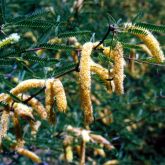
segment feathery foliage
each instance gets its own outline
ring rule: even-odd
[[[72,46],[63,45],[59,44],[52,44],[44,43],[39,45],[38,46],[38,47],[48,49],[57,50],[61,49],[66,50],[72,50],[76,49]]]
[[[16,22],[14,23],[5,24],[3,27],[3,29],[8,28],[10,28],[12,26],[18,27],[31,28],[41,28],[46,29],[51,28],[54,24],[48,21],[38,20],[28,20],[24,19],[26,20]]]
[[[142,34],[147,35],[147,33],[142,29],[138,29],[134,28],[136,29],[132,28],[134,29],[130,29],[129,28],[128,33],[135,34]]]
[[[14,0],[10,1],[0,0],[0,19],[1,29],[0,42],[4,44],[0,51],[0,144],[0,161],[3,164],[27,164],[31,165],[35,162],[40,164],[101,164],[105,165],[110,164],[137,164],[152,165],[159,164],[163,165],[165,161],[165,146],[163,140],[165,129],[164,124],[165,120],[164,105],[165,78],[164,74],[165,62],[158,64],[150,50],[151,48],[157,51],[155,54],[164,54],[161,48],[164,43],[164,36],[165,29],[163,1],[159,0],[155,1],[122,1],[118,0],[112,1],[107,0],[95,1],[83,1],[75,0],[71,1],[23,0]],[[81,92],[79,88],[80,81],[79,74],[81,70],[80,64],[82,57],[82,53],[81,49],[84,43],[91,42],[96,46],[98,41],[102,41],[102,45],[93,48],[90,57],[96,64],[98,69],[92,72],[88,66],[88,71],[91,75],[85,75],[91,78],[91,86],[84,86],[82,90],[85,88],[90,94],[92,104],[94,121],[90,126],[85,127],[80,97]],[[125,76],[124,85],[125,91],[124,95],[116,95],[115,90],[116,80],[122,82],[118,79]],[[14,33],[18,35],[16,42],[8,44],[3,43],[4,39]],[[143,42],[149,38],[144,30],[159,32],[154,34],[150,44]],[[124,25],[128,22],[135,27],[127,31]],[[63,113],[58,110],[60,106],[66,108]],[[48,108],[50,111],[49,116],[52,120],[47,120]],[[143,40],[137,38],[138,34]],[[103,54],[108,50],[108,55]],[[57,82],[58,88],[56,88],[55,82]],[[64,106],[67,101],[67,108]]]
[[[91,31],[79,31],[75,32],[66,32],[58,34],[58,37],[61,38],[73,37],[76,36],[87,35],[91,34]]]
[[[165,32],[165,26],[161,25],[161,26],[147,23],[145,23],[139,22],[135,24],[135,26],[140,27],[144,29],[145,29],[158,32]]]
[[[22,58],[29,61],[39,63],[48,64],[49,66],[49,63],[54,63],[54,64],[59,62],[59,60],[54,58],[43,58],[36,56],[28,54],[25,54]]]

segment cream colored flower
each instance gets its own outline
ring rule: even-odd
[[[0,124],[0,145],[1,147],[2,139],[6,134],[8,127],[9,113],[10,112],[4,109],[2,113]]]
[[[62,84],[60,80],[59,79],[55,79],[53,82],[53,92],[56,102],[57,108],[59,112],[66,112],[67,106],[67,101],[64,89]]]
[[[54,96],[53,91],[53,83],[54,79],[48,79],[46,82],[45,97],[45,105],[48,118],[48,121],[52,123],[53,122],[54,122],[55,115],[53,111]]]
[[[93,44],[90,42],[83,44],[81,55],[80,68],[79,76],[80,82],[80,86],[81,102],[82,108],[84,112],[85,119],[85,123],[88,124],[90,124],[93,120],[93,109],[91,99],[91,82],[90,65],[90,57],[92,52]]]
[[[37,113],[42,119],[46,120],[47,118],[47,114],[46,110],[41,102],[37,99],[33,97],[32,99],[27,102],[27,104],[31,106]],[[23,94],[24,95],[20,94],[19,96],[20,100],[22,96],[24,101],[25,100],[26,100],[31,97],[31,96]]]
[[[34,118],[32,114],[32,110],[33,111],[31,107],[28,107],[28,106],[21,103],[14,103],[12,107],[13,107],[14,111],[14,113],[15,113],[19,116],[23,118],[30,119],[34,120]]]
[[[144,32],[144,34],[139,34],[135,33],[132,31],[132,35],[133,34],[139,38],[143,41],[150,51],[152,55],[152,57],[153,57],[158,61],[156,62],[160,63],[165,61],[165,58],[162,50],[158,41],[153,35],[151,32],[143,28],[130,24],[125,24],[125,29],[128,31],[129,30],[140,30]]]
[[[115,91],[115,87],[114,82],[113,80],[111,81],[107,80],[109,79],[113,79],[113,76],[112,72],[109,73],[107,69],[103,67],[99,64],[95,63],[91,58],[90,66],[91,65],[90,69],[91,71],[92,72],[97,74],[104,82],[107,88],[109,93],[111,93]],[[109,75],[110,73],[112,75]]]
[[[37,163],[41,163],[41,160],[35,153],[23,148],[17,148],[17,152],[20,154],[29,158],[33,161]]]
[[[123,94],[124,92],[124,86],[123,84],[125,75],[124,77],[124,67],[125,63],[123,55],[123,48],[121,44],[119,43],[117,43],[116,47],[113,49],[108,48],[110,47],[105,47],[103,51],[103,52],[107,57],[111,57],[114,61],[113,74],[113,78],[115,86],[115,92],[119,94]]]
[[[19,41],[20,37],[17,33],[14,33],[10,35],[4,39],[0,41],[0,48],[2,48],[7,45],[12,44]]]

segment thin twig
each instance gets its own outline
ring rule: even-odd
[[[80,165],[85,165],[85,152],[86,142],[83,140],[82,139],[81,146],[81,154],[80,161]]]
[[[99,45],[97,45],[93,48],[95,49],[101,45],[108,36],[110,32],[113,32],[113,35],[115,31],[116,33],[115,28],[113,25],[109,25],[108,29],[105,35],[102,39],[98,44]]]
[[[34,94],[32,95],[30,95],[32,96],[27,99],[22,102],[26,104],[27,103],[33,98],[42,92],[45,88],[44,86],[43,88],[42,88]]]
[[[127,57],[123,57],[126,59],[133,60],[137,63],[142,64],[143,63],[147,64],[152,65],[163,67],[165,67],[165,65],[161,64],[153,63],[141,60],[138,60],[133,58]]]
[[[42,88],[30,97],[27,99],[23,101],[23,103],[27,103],[32,99],[42,92],[43,91],[44,91],[46,87],[44,87]],[[80,72],[79,71],[79,62],[76,67],[59,75],[54,78],[58,78],[74,71]]]

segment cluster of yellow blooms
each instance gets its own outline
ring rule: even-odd
[[[94,144],[99,144],[99,148],[95,148],[93,149],[94,155],[98,155],[104,157],[106,156],[106,154],[104,150],[105,148],[108,150],[113,150],[114,148],[114,146],[106,139],[102,136],[101,135],[93,134],[92,131],[84,129],[72,127],[71,125],[67,126],[66,131],[64,135],[64,142],[63,140],[64,148],[64,154],[61,155],[61,159],[63,159],[67,161],[68,162],[72,162],[73,160],[73,156],[74,152],[77,153],[80,158],[80,165],[84,165],[85,164],[86,156],[86,144],[89,142],[96,143]],[[73,145],[79,138],[80,144]],[[117,160],[112,160],[116,163],[113,164],[116,165],[119,163]],[[107,163],[107,162],[103,164],[106,165]],[[86,158],[89,159],[89,157]]]
[[[8,121],[10,116],[11,116],[13,120],[13,124],[15,128],[17,143],[16,141],[15,149],[18,153],[28,157],[34,161],[38,163],[41,162],[40,158],[32,152],[27,150],[27,149],[22,148],[24,147],[24,141],[22,137],[21,128],[20,124],[18,119],[19,117],[27,120],[29,123],[31,127],[31,133],[34,137],[38,131],[39,127],[41,123],[39,121],[35,121],[35,119],[33,115],[33,109],[39,115],[41,119],[46,120],[47,120],[51,123],[54,122],[55,116],[55,115],[52,108],[54,103],[56,102],[57,108],[59,112],[65,112],[67,107],[67,103],[64,89],[60,80],[58,79],[50,79],[46,80],[34,79],[29,79],[31,80],[26,80],[18,84],[15,88],[11,89],[10,93],[18,97],[22,102],[14,102],[14,101],[10,95],[3,93],[0,96],[0,101],[6,103],[7,105],[5,109],[3,110],[0,123],[1,128],[0,131],[0,145],[2,142],[2,138],[5,137],[6,133],[8,129]],[[45,108],[44,106],[40,101],[33,97],[26,103],[24,103],[24,101],[32,97],[23,93],[33,88],[41,88],[45,87]]]
[[[2,142],[2,138],[4,138],[8,129],[8,125],[9,117],[11,116],[13,120],[13,124],[15,128],[16,132],[16,136],[17,142],[15,145],[15,150],[19,153],[23,155],[28,157],[37,163],[41,162],[40,158],[32,152],[24,148],[24,141],[22,137],[20,124],[18,118],[22,118],[26,119],[29,123],[31,127],[31,132],[33,136],[35,136],[41,123],[39,121],[35,121],[35,119],[33,115],[34,111],[39,115],[41,119],[46,120],[53,124],[55,120],[55,113],[53,110],[53,106],[55,102],[59,112],[66,112],[67,108],[67,102],[65,92],[62,84],[60,80],[52,78],[47,80],[41,79],[32,79],[26,80],[20,83],[14,88],[10,90],[10,94],[17,96],[22,102],[15,102],[12,97],[8,94],[4,93],[0,94],[0,102],[3,102],[7,104],[2,113],[0,124],[0,146]],[[122,44],[118,42],[114,48],[106,47],[100,45],[97,49],[103,50],[103,54],[114,61],[111,70],[109,71],[105,68],[99,64],[95,63],[91,58],[92,52],[98,43],[87,42],[82,47],[75,38],[72,38],[73,44],[81,49],[81,55],[79,67],[80,70],[79,75],[79,79],[81,99],[81,105],[84,113],[85,123],[87,127],[93,120],[93,110],[91,98],[91,73],[95,73],[104,81],[109,93],[115,92],[118,94],[124,94],[124,86],[123,84],[125,75],[124,74],[124,70],[125,62],[123,54],[123,49]],[[152,34],[148,30],[144,30],[145,34],[134,34],[138,37],[143,41],[145,45],[141,45],[142,48],[151,55],[159,62],[163,62],[165,58],[161,49],[159,43]],[[28,91],[33,88],[45,88],[45,106],[37,99],[26,94],[24,94]],[[89,135],[89,132],[85,132],[88,136],[85,136],[83,131],[78,129],[68,128],[70,131],[77,132],[81,132],[83,138],[89,138],[82,141],[85,142],[90,140],[88,139],[95,139],[96,141],[96,136],[91,134]],[[133,29],[137,29],[139,28],[129,24],[126,24],[125,28],[126,30]],[[71,150],[70,145],[65,138],[65,150]],[[77,60],[73,54],[72,53],[74,60]],[[26,103],[25,100],[29,100]]]
[[[123,49],[121,44],[117,43],[116,47],[112,50],[108,47],[103,47],[103,45],[102,45],[98,48],[103,49],[103,54],[104,54],[108,57],[112,58],[114,61],[114,65],[112,71],[109,73],[107,69],[96,63],[91,59],[91,57],[92,49],[98,44],[94,43],[95,44],[88,42],[90,43],[85,43],[82,47],[81,57],[80,66],[80,71],[79,75],[80,81],[80,88],[81,100],[82,108],[84,112],[85,120],[86,125],[90,124],[93,120],[93,112],[91,100],[91,72],[96,73],[105,83],[110,92],[110,93],[115,92],[118,94],[123,94],[124,92],[124,88],[123,84],[124,78],[124,67],[125,63],[123,55]],[[114,80],[109,81],[107,80],[111,78]],[[111,88],[108,88],[109,85],[111,85]]]
[[[165,58],[162,50],[158,41],[153,35],[150,31],[140,27],[134,25],[130,23],[125,23],[125,30],[127,31],[131,30],[133,35],[137,36],[137,37],[143,41],[145,45],[140,46],[144,49],[145,53],[146,52],[154,58],[155,58],[158,63],[164,62],[165,60]],[[139,30],[143,32],[144,33],[137,33],[132,30]]]

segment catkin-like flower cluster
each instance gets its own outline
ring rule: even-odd
[[[129,23],[127,23],[125,24],[125,28],[127,31],[130,30],[132,31],[130,32],[139,38],[143,41],[150,51],[153,57],[156,59],[158,63],[164,62],[165,60],[165,58],[162,50],[159,43],[156,38],[155,38],[151,32],[143,28],[133,25]],[[142,33],[134,33],[133,29],[134,30],[139,30],[145,32],[141,34]]]
[[[33,161],[37,163],[41,163],[41,159],[34,153],[24,148],[18,148],[16,149],[18,153],[29,158]]]
[[[46,82],[45,97],[45,104],[46,110],[48,117],[48,121],[50,122],[54,122],[54,119],[55,115],[53,111],[53,108],[54,98],[52,84],[53,86],[53,79],[48,79]]]
[[[39,121],[35,121],[33,114],[34,112],[39,115],[42,119],[47,120],[51,123],[55,123],[55,118],[54,105],[56,105],[59,112],[66,112],[67,108],[67,102],[65,92],[62,84],[60,80],[52,78],[53,79],[42,80],[44,79],[32,79],[23,81],[18,84],[15,88],[11,89],[9,94],[4,93],[0,94],[0,102],[4,102],[7,105],[3,111],[1,118],[0,125],[0,146],[2,141],[2,138],[4,138],[8,128],[8,121],[11,115],[13,120],[13,125],[16,131],[15,131],[17,143],[16,142],[15,150],[19,153],[28,157],[37,163],[41,162],[40,158],[34,153],[23,148],[24,146],[24,139],[23,141],[21,126],[18,119],[19,118],[28,120],[26,121],[30,124],[31,130],[31,134],[35,137],[39,128],[41,123]],[[82,49],[81,54],[80,60],[75,52],[72,52],[76,62],[79,63],[79,77],[81,101],[81,105],[84,113],[85,123],[88,126],[93,120],[93,110],[91,98],[91,72],[95,73],[103,80],[106,85],[108,90],[110,93],[115,92],[119,94],[124,94],[124,67],[125,63],[123,55],[123,48],[119,41],[113,49],[109,47],[105,47],[97,42],[95,43],[87,42],[81,47],[76,38],[70,38],[69,42],[77,47]],[[164,58],[163,53],[158,42],[150,32],[144,29],[139,28],[132,25],[126,25],[126,30],[133,29],[139,29],[144,31],[144,34],[135,34],[146,44],[141,46],[143,49],[157,59],[158,62],[163,62]],[[113,149],[112,145],[108,141],[102,137],[98,135],[91,134],[90,131],[84,130],[80,130],[76,128],[70,128],[70,132],[74,132],[78,135],[75,136],[82,136],[82,144],[81,148],[83,151],[81,157],[81,162],[85,162],[85,143],[91,141],[95,141],[104,145],[109,149]],[[105,68],[99,64],[94,62],[91,57],[92,51],[94,49],[98,49],[103,50],[103,54],[112,59],[114,63],[110,71]],[[45,89],[45,106],[37,99],[33,96],[23,94],[33,88],[41,88]],[[65,157],[70,163],[73,158],[72,148],[70,143],[66,143],[65,148],[66,153]],[[12,43],[20,39],[18,36],[10,36],[10,43]],[[113,120],[106,117],[103,121],[104,124],[109,124]],[[106,110],[99,115],[102,116],[108,114],[107,110]],[[5,42],[8,42],[4,40],[2,45],[2,41],[0,41],[0,47],[2,47]],[[15,99],[11,96],[14,95],[18,98],[19,101],[15,101]],[[97,153],[103,150],[98,150]],[[15,37],[15,39],[11,39]]]
[[[90,42],[83,44],[81,55],[80,68],[79,76],[80,82],[80,86],[81,102],[82,108],[84,112],[85,122],[86,124],[90,124],[93,120],[93,109],[91,99],[91,82],[90,65],[91,57],[90,57],[92,52],[93,44]]]
[[[110,93],[114,92],[115,88],[114,81],[109,81],[107,80],[113,78],[111,74],[111,70],[110,72],[99,64],[95,63],[90,56],[91,56],[92,50],[93,49],[100,43],[98,42],[92,43],[88,42],[90,43],[86,43],[80,48],[82,49],[80,61],[80,67],[79,65],[80,71],[79,75],[80,79],[80,87],[81,103],[83,111],[84,111],[85,121],[86,124],[90,124],[93,120],[93,111],[90,93],[91,93],[91,72],[95,73],[96,74],[102,79],[105,84],[107,88],[109,93]],[[80,45],[76,38],[70,38],[69,41],[72,44],[77,47],[77,45]],[[72,56],[74,61],[77,62],[78,62],[78,58],[76,52],[74,51],[73,50],[71,54]],[[102,44],[98,46],[97,49],[103,49],[104,47]]]
[[[8,121],[11,115],[13,120],[13,125],[15,129],[16,138],[17,140],[16,144],[15,149],[18,153],[28,157],[34,161],[38,163],[41,162],[40,158],[34,153],[23,148],[24,146],[24,141],[22,137],[22,133],[21,126],[19,122],[18,118],[26,119],[29,123],[31,128],[31,133],[35,138],[41,123],[39,121],[35,121],[33,114],[34,110],[41,118],[42,119],[47,120],[52,123],[55,121],[55,115],[53,111],[53,106],[54,102],[56,103],[58,111],[61,112],[66,112],[67,104],[65,93],[63,86],[60,80],[58,79],[50,79],[46,80],[38,79],[29,79],[31,80],[26,80],[20,83],[14,88],[10,90],[11,95],[9,94],[4,93],[0,94],[0,102],[2,102],[6,104],[6,106],[2,114],[0,124],[0,146],[2,142],[2,140],[3,139],[7,131],[8,127]],[[45,88],[45,108],[43,105],[40,101],[33,96],[33,97],[23,93],[28,91],[33,88]],[[21,102],[17,102],[13,99],[12,95],[16,96],[20,101]]]
[[[41,124],[41,122],[40,121],[36,121],[36,122],[31,120],[30,122],[31,130],[31,136],[32,134],[35,138],[36,136],[36,135]]]
[[[20,37],[17,33],[14,33],[10,35],[4,39],[0,41],[0,48],[2,48],[7,45],[12,44],[19,41]]]
[[[15,150],[20,154],[27,157],[37,163],[40,163],[41,161],[41,159],[34,153],[24,148],[25,141],[24,141],[22,137],[21,126],[18,119],[18,115],[16,113],[12,116],[14,128],[15,129],[16,139],[17,141],[15,146]],[[33,127],[31,126],[32,127],[32,131],[33,131]],[[30,121],[30,123],[32,122],[34,121]],[[39,130],[34,130],[37,131]]]
[[[46,120],[47,118],[47,113],[45,108],[43,104],[37,99],[33,97],[31,100],[29,100],[27,104],[32,107],[32,109],[36,111],[36,113],[42,118],[40,119]],[[26,100],[30,98],[32,96],[28,95],[22,94],[24,95],[20,94],[19,95],[20,100],[22,96],[23,101],[24,100]]]
[[[60,80],[58,79],[48,79],[46,83],[45,96],[45,101],[46,109],[48,116],[48,121],[53,122],[55,121],[54,116],[55,118],[55,115],[53,111],[53,105],[55,102],[57,106],[57,110],[60,112],[66,112],[67,106],[67,102],[65,92],[62,84]]]
[[[41,88],[45,86],[45,80],[37,79],[28,79],[30,80],[26,80],[22,82],[21,82],[14,88],[10,90],[10,93],[17,96],[18,95],[21,93],[23,93],[29,90],[29,89],[36,88]],[[12,100],[12,98],[10,97],[11,96],[4,93],[3,93],[1,94],[0,95],[0,101],[5,101],[6,103],[10,103]]]
[[[1,148],[2,139],[5,135],[7,131],[8,127],[9,113],[10,112],[6,109],[4,109],[4,111],[2,113],[0,124],[0,146]]]
[[[152,54],[149,48],[144,44],[140,44],[137,46],[140,46],[143,51],[147,54],[151,56],[152,56]]]
[[[45,86],[45,80],[39,79],[28,79],[30,80],[26,80],[20,83],[14,88],[10,91],[12,94],[17,95],[20,93],[23,93],[27,91],[32,88],[41,88]]]
[[[111,93],[115,91],[114,81],[112,80],[113,81],[108,81],[109,78],[113,78],[113,76],[108,74],[111,74],[108,70],[100,65],[100,64],[95,63],[91,58],[90,64],[91,66],[90,68],[91,72],[95,73],[102,79],[105,84],[107,88],[109,93]]]
[[[14,103],[12,106],[14,110],[14,114],[15,113],[19,116],[23,118],[27,119],[31,120],[29,119],[34,120],[34,118],[32,112],[33,111],[31,107],[28,107],[28,106],[21,103]]]
[[[79,143],[81,140],[81,144],[78,144],[77,142],[77,146],[74,145],[74,147],[80,158],[80,164],[84,165],[85,164],[86,156],[86,143],[90,142],[101,145],[103,149],[103,153],[104,151],[104,147],[109,150],[113,150],[114,148],[114,146],[106,139],[103,136],[99,135],[90,133],[92,132],[92,131],[80,128],[76,128],[69,125],[68,127],[67,125],[66,131],[65,138],[63,142],[64,142],[65,155],[65,158],[68,162],[73,159],[73,150],[72,146],[77,140],[78,139]],[[94,152],[96,149],[97,148],[94,148]],[[67,152],[67,156],[66,154]]]
[[[124,84],[123,86],[124,78],[124,67],[125,63],[123,55],[123,48],[121,44],[119,43],[117,43],[115,48],[111,50],[109,47],[105,47],[103,52],[107,57],[111,57],[114,61],[113,73],[112,73],[114,81],[115,87],[115,92],[118,94],[123,94],[124,92]]]
[[[62,84],[60,80],[59,79],[55,79],[53,83],[53,91],[55,98],[57,107],[59,112],[66,112],[67,106],[67,102],[65,92]]]

